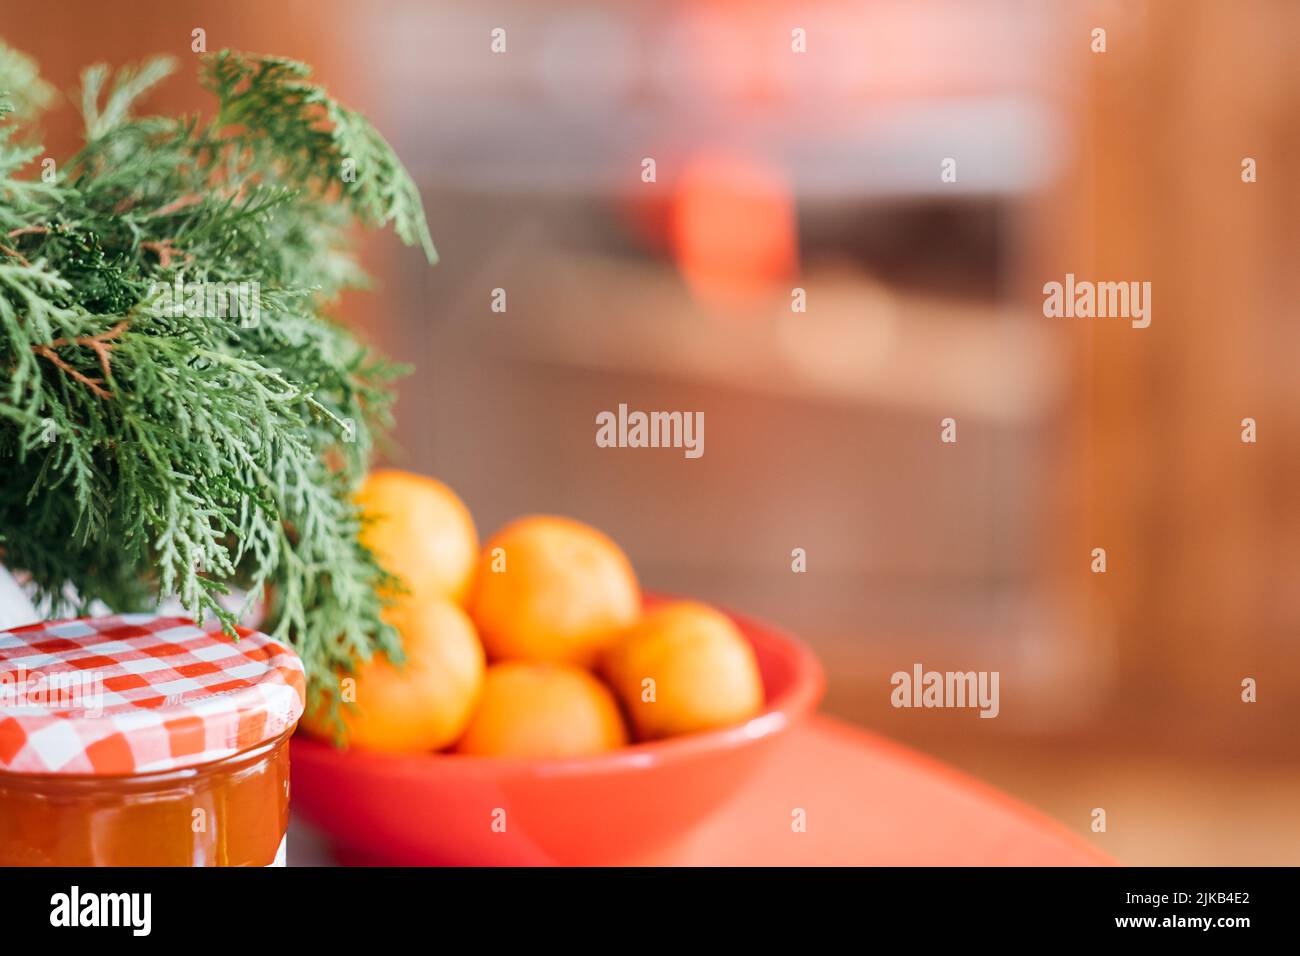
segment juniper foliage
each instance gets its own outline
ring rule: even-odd
[[[333,676],[378,649],[400,658],[399,636],[381,620],[380,590],[398,585],[358,541],[359,517],[350,496],[366,468],[373,441],[388,426],[395,367],[369,351],[327,314],[340,289],[365,282],[348,249],[346,230],[354,223],[391,229],[436,261],[417,189],[391,148],[369,122],[330,99],[300,62],[224,51],[204,58],[201,80],[217,101],[212,118],[135,116],[138,100],[173,70],[161,57],[115,73],[94,65],[81,78],[85,145],[51,176],[29,134],[31,121],[52,96],[27,57],[0,45],[0,562],[15,572],[28,572],[52,613],[82,613],[96,600],[116,610],[145,610],[173,594],[198,618],[213,614],[231,630],[259,594],[269,594],[269,631],[295,646],[307,665],[311,697],[334,701]],[[159,307],[178,279],[183,283],[258,283],[258,316],[192,317],[191,310]],[[235,587],[251,595],[242,609],[227,610],[218,599]]]

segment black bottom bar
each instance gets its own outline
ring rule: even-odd
[[[695,940],[713,935],[734,940],[792,934],[808,942],[834,934],[910,933],[924,940],[1060,940],[1100,936],[1183,941],[1199,938],[1228,942],[1259,929],[1281,930],[1288,922],[1296,871],[1285,869],[1112,869],[604,869],[596,870],[492,869],[0,870],[0,905],[7,944],[37,936],[69,940],[153,938],[181,944],[275,941],[337,945],[344,940],[451,939],[482,932],[485,943],[516,932],[532,942],[578,936],[609,940],[610,932]],[[116,922],[111,926],[85,926],[87,922]]]

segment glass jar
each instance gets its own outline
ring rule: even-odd
[[[284,866],[289,800],[289,738],[304,707],[305,681],[301,662],[292,650],[253,630],[239,629],[237,638],[223,633],[213,621],[202,627],[186,619],[154,615],[127,615],[43,623],[0,632],[0,866]]]
[[[118,776],[0,773],[0,866],[284,866],[289,800],[289,733],[285,733],[270,742],[219,761],[166,772]]]

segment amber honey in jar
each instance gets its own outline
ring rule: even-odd
[[[0,866],[283,866],[289,795],[289,736],[303,710],[305,684],[302,664],[292,650],[255,631],[240,629],[238,641],[223,633],[214,621],[200,626],[186,619],[153,615],[124,615],[42,623],[0,633]]]

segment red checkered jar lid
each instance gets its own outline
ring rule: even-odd
[[[296,653],[259,632],[240,628],[238,641],[223,632],[214,619],[200,626],[185,618],[142,614],[45,622],[0,633],[0,772],[32,774],[133,775],[174,770],[217,761],[271,740],[292,729],[304,709],[304,668]]]

